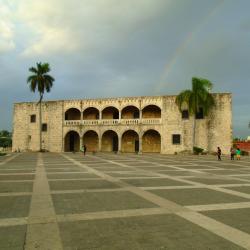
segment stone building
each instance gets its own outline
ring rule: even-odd
[[[148,96],[146,97],[133,97],[79,100],[64,100],[43,102],[42,107],[42,145],[43,149],[51,152],[60,152],[79,151],[84,143],[87,147],[87,151],[92,152],[102,151],[107,152],[115,151],[122,152],[155,152],[169,154],[186,150],[191,150],[193,145],[192,141],[194,117],[189,115],[187,110],[179,111],[175,101],[176,96]],[[217,146],[221,147],[223,153],[228,153],[231,145],[232,135],[232,119],[231,94],[225,93],[221,94],[214,94],[216,102],[216,106],[210,113],[208,117],[204,117],[202,109],[196,116],[196,145],[208,151],[216,151]],[[13,131],[13,151],[39,151],[39,107],[37,103],[25,102],[14,104]]]

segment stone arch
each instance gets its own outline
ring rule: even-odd
[[[149,129],[143,134],[142,139],[142,152],[160,153],[161,151],[161,136],[159,132],[153,129]]]
[[[90,107],[86,108],[83,112],[83,120],[98,120],[99,118],[99,110],[97,108],[93,107]]]
[[[64,138],[64,151],[67,152],[78,152],[80,149],[80,138],[79,133],[73,130],[71,130],[67,132]]]
[[[101,151],[108,152],[117,152],[118,150],[118,135],[115,131],[111,130],[106,130],[102,135],[101,147]]]
[[[127,130],[122,134],[121,141],[121,151],[124,152],[138,152],[139,150],[139,137],[138,133],[134,130]]]
[[[156,105],[149,105],[145,106],[142,110],[142,118],[150,119],[151,118],[161,118],[161,111],[160,107],[159,107]]]
[[[119,119],[119,111],[116,107],[112,106],[107,106],[109,107],[105,107],[102,111],[102,119]]]
[[[139,109],[135,106],[131,105],[127,106],[126,106],[122,109],[121,114],[121,118],[124,119],[139,119],[140,113]]]
[[[80,120],[81,118],[81,113],[79,109],[75,108],[70,108],[66,110],[65,115],[65,120]]]
[[[94,152],[98,151],[99,147],[99,137],[97,132],[93,130],[89,130],[85,132],[83,136],[83,145],[86,145],[87,149],[87,152]]]

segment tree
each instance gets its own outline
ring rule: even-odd
[[[39,93],[40,98],[38,102],[39,106],[39,131],[40,135],[39,142],[40,151],[42,151],[42,113],[41,106],[43,98],[45,92],[50,92],[51,89],[53,85],[54,79],[53,77],[48,74],[50,71],[50,67],[48,63],[41,63],[41,62],[36,64],[36,67],[32,67],[28,69],[32,74],[27,78],[27,82],[29,85],[31,91],[35,93],[37,90]]]
[[[12,144],[12,135],[9,131],[5,130],[1,130],[3,131],[0,131],[0,147],[7,148],[5,147],[10,147]]]
[[[193,77],[192,80],[192,89],[190,90],[185,90],[179,93],[179,94],[176,98],[176,103],[181,113],[182,111],[184,104],[187,108],[190,115],[193,115],[193,147],[197,146],[196,145],[195,137],[196,131],[196,116],[198,112],[202,109],[204,117],[205,116],[207,116],[210,111],[215,105],[215,100],[213,96],[210,92],[213,86],[213,85],[210,81],[206,79]]]

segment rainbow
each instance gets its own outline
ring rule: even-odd
[[[209,19],[213,16],[214,16],[216,12],[220,9],[225,0],[221,0],[205,17],[200,23],[195,26],[194,30],[187,35],[184,40],[178,47],[175,51],[170,61],[168,61],[164,67],[163,73],[161,74],[160,78],[159,83],[154,86],[156,86],[153,91],[158,94],[161,90],[166,84],[165,80],[166,80],[171,70],[179,57],[183,52],[186,48],[188,44],[192,41],[196,33],[200,30],[202,26],[204,26]]]

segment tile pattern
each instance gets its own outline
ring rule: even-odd
[[[173,156],[154,154],[87,154],[84,158],[83,154],[29,153],[15,154],[0,159],[0,249],[108,249],[218,249],[250,249],[250,221],[248,220],[250,212],[250,157],[243,157],[241,161],[231,161],[225,157],[220,163],[213,156]]]

